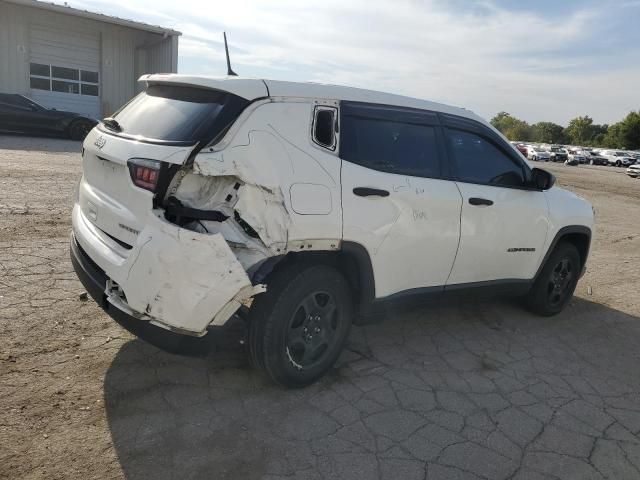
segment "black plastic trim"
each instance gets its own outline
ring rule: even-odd
[[[70,242],[70,255],[72,265],[79,279],[88,293],[100,307],[104,309],[107,303],[105,294],[106,284],[108,278],[104,272],[94,263],[82,249],[77,242],[73,233]]]
[[[354,259],[358,267],[358,283],[360,290],[359,308],[361,312],[367,312],[375,298],[375,282],[371,260],[368,252],[365,247],[358,243],[344,240],[341,244],[341,251]]]
[[[262,261],[257,264],[250,267],[247,273],[253,285],[256,285],[264,282],[268,276],[273,270],[277,264],[285,258],[285,255],[279,255],[270,257]]]
[[[581,234],[586,236],[588,240],[586,250],[583,261],[582,270],[580,276],[584,274],[589,254],[592,235],[591,229],[588,227],[580,225],[564,226],[557,232],[548,249],[539,267],[533,280],[535,281],[540,274],[546,262],[560,240],[564,237],[570,234]]]

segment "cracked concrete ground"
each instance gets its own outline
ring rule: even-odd
[[[332,373],[309,389],[288,391],[277,387],[249,368],[240,342],[244,326],[236,322],[227,331],[210,334],[211,353],[201,358],[174,357],[136,340],[110,320],[93,302],[81,300],[82,287],[74,276],[68,257],[69,216],[74,187],[80,175],[79,144],[62,140],[0,137],[0,444],[0,477],[13,479],[164,478],[197,479],[501,479],[640,479],[640,183],[611,168],[544,165],[557,174],[559,183],[590,199],[597,209],[598,232],[586,276],[579,283],[577,295],[565,312],[555,318],[537,318],[522,310],[516,302],[492,302],[428,307],[413,311],[391,312],[387,323],[353,329],[348,348]]]

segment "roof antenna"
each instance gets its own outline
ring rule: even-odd
[[[232,69],[231,67],[229,54],[226,35],[226,32],[224,32],[223,31],[226,56],[227,68],[227,75],[230,76],[238,76]]]

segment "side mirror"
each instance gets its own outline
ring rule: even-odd
[[[551,188],[555,183],[556,179],[554,175],[549,172],[539,168],[533,168],[531,176],[531,185],[535,188],[541,190],[547,190]]]

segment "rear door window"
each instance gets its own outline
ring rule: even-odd
[[[340,156],[345,160],[372,169],[390,173],[424,177],[437,178],[441,173],[441,152],[439,138],[439,127],[433,124],[435,117],[424,116],[419,113],[400,110],[396,112],[388,109],[378,111],[366,108],[359,110],[351,108],[343,108],[343,116],[341,122],[341,149]]]
[[[207,89],[169,85],[153,85],[133,99],[114,115],[121,129],[119,135],[137,137],[143,140],[190,144],[201,142],[207,143],[213,140],[226,130],[248,104],[248,100],[229,93]]]

